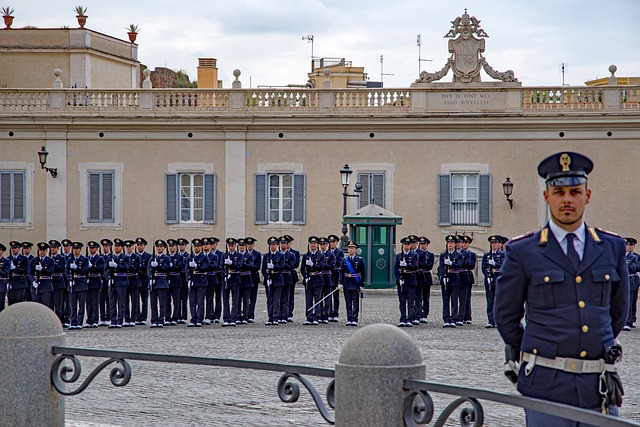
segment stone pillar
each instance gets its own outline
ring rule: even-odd
[[[64,344],[65,336],[59,321],[53,312],[42,304],[30,302],[11,305],[0,313],[0,368],[2,383],[0,390],[0,424],[15,427],[46,426],[63,427],[65,422],[64,397],[56,392],[51,383],[51,370],[55,357],[51,351],[52,346]]]
[[[319,102],[321,110],[333,110],[335,107],[335,96],[333,91],[328,90],[320,92]],[[325,89],[332,89],[332,83],[330,77],[331,71],[328,67],[324,71],[325,80],[323,81],[322,88]]]
[[[425,380],[426,370],[420,351],[415,343],[409,335],[397,327],[385,324],[373,324],[360,329],[349,338],[343,347],[335,368],[335,426],[340,427],[346,426],[389,427],[404,427],[404,399],[408,394],[403,388],[403,379]]]
[[[245,236],[246,230],[246,201],[247,197],[246,190],[246,132],[242,131],[227,131],[225,134],[225,163],[224,202],[225,210],[224,225],[225,235],[230,237]]]
[[[45,131],[46,144],[46,148],[49,153],[47,160],[47,166],[57,168],[58,174],[56,178],[52,177],[46,172],[46,201],[45,220],[46,228],[45,233],[47,240],[54,239],[67,235],[67,135],[66,131],[53,130],[55,131]]]

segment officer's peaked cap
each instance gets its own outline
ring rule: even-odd
[[[582,184],[587,182],[587,176],[592,170],[594,165],[591,159],[581,154],[573,152],[559,152],[548,157],[541,161],[538,166],[538,173],[546,182],[549,186],[573,186]]]

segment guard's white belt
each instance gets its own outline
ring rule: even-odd
[[[521,360],[529,363],[525,369],[531,371],[535,365],[577,374],[597,373],[601,373],[605,371],[614,372],[618,372],[618,367],[614,364],[606,364],[604,359],[588,360],[563,357],[556,357],[555,359],[551,359],[523,352],[521,355]]]

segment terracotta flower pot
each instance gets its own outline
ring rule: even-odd
[[[136,40],[137,36],[137,32],[127,32],[128,36],[131,43],[134,43]]]
[[[13,22],[14,18],[13,16],[3,16],[4,22],[7,30],[8,29],[11,27],[11,26]]]
[[[85,24],[86,24],[87,16],[83,15],[77,15],[76,17],[80,28],[84,28]]]

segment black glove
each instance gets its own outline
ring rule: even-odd
[[[507,344],[505,347],[505,357],[504,374],[513,384],[517,384],[518,373],[520,366],[520,349],[514,347],[514,346]]]
[[[620,407],[622,404],[622,397],[624,394],[623,386],[618,372],[605,371],[603,379],[601,376],[600,391],[607,400],[607,405],[614,405]],[[604,359],[606,364],[613,364],[622,360],[622,346],[617,342],[613,345],[605,350]]]

